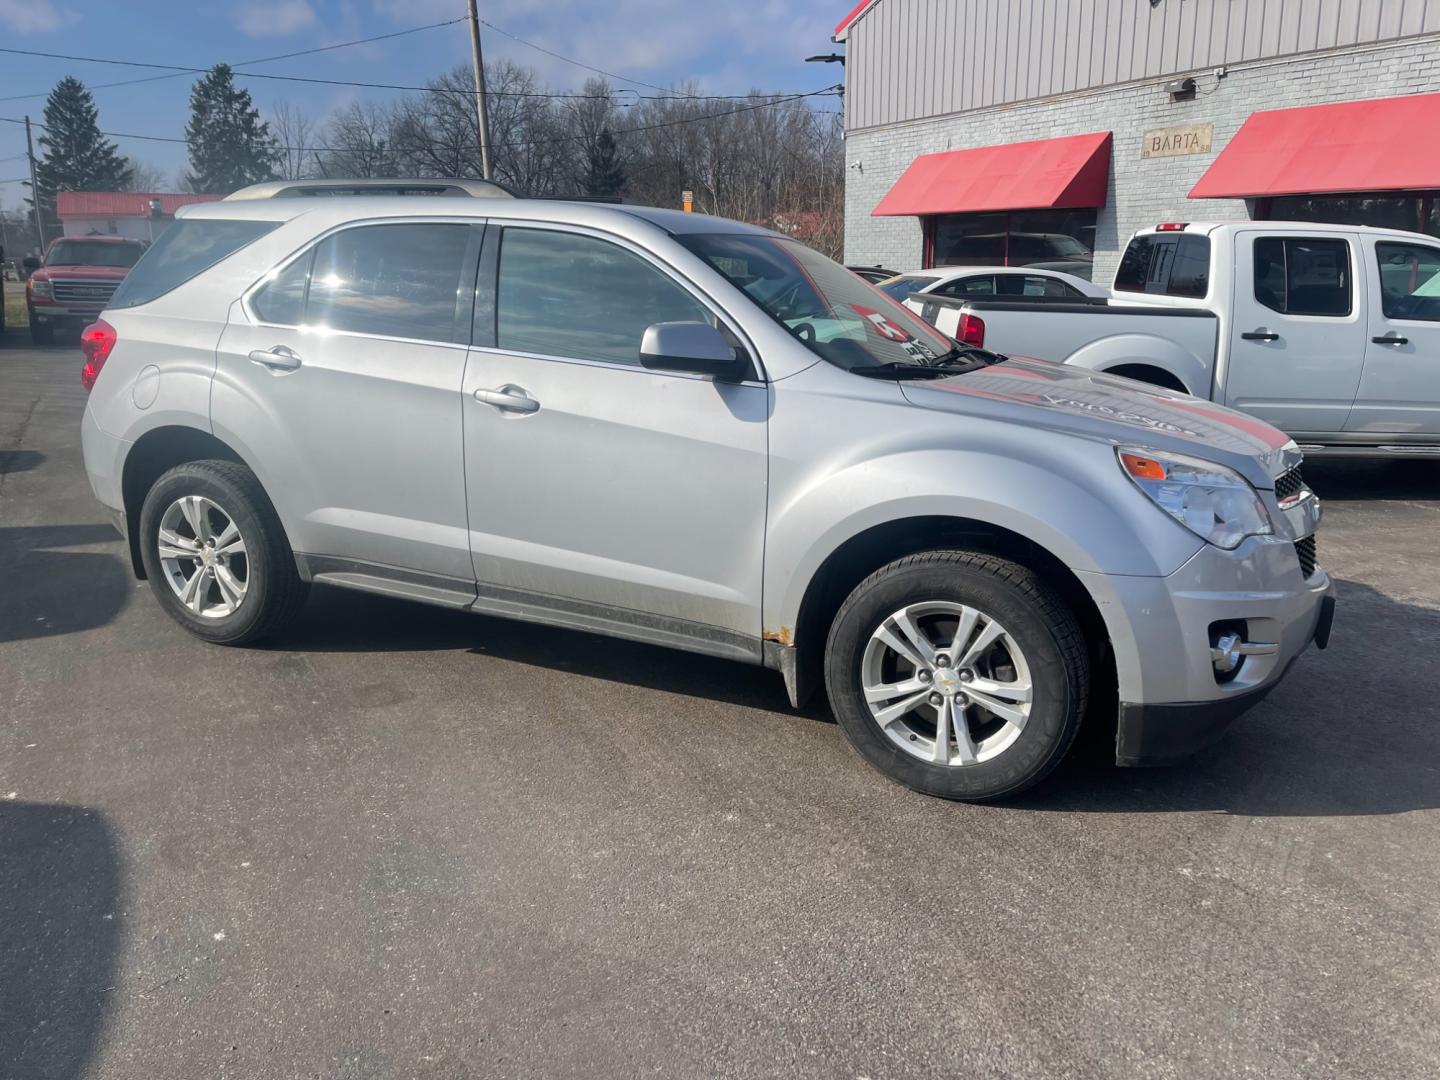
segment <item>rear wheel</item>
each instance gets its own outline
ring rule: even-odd
[[[220,644],[242,644],[278,631],[302,607],[307,590],[296,569],[295,559],[274,510],[253,474],[240,464],[224,461],[200,461],[179,465],[162,475],[147,494],[140,516],[140,544],[147,577],[159,602],[174,619],[197,636]]]
[[[967,551],[932,551],[897,560],[862,581],[842,606],[832,626],[825,656],[827,689],[840,726],[857,751],[888,776],[924,793],[955,799],[982,800],[1014,794],[1039,781],[1060,762],[1078,732],[1088,690],[1089,672],[1083,632],[1063,600],[1032,571],[1004,560]]]

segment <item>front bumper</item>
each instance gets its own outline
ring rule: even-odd
[[[1278,684],[1298,656],[1297,652],[1277,675],[1256,687],[1220,699],[1198,702],[1156,704],[1122,703],[1119,710],[1116,744],[1116,763],[1123,766],[1159,765],[1174,762],[1190,755],[1219,738],[1238,717],[1265,698]],[[1311,638],[1323,650],[1328,644],[1335,608],[1333,582],[1322,599]]]
[[[1120,701],[1116,759],[1122,765],[1156,764],[1176,760],[1208,743],[1276,686],[1292,663],[1312,643],[1327,644],[1334,608],[1334,585],[1321,567],[1304,579],[1293,542],[1276,537],[1255,537],[1231,553],[1207,545],[1167,579],[1081,574],[1107,623],[1115,659]],[[1243,624],[1247,641],[1274,645],[1273,652],[1247,656],[1233,675],[1218,677],[1211,657],[1212,627]]]

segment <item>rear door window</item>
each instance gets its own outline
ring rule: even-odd
[[[1337,317],[1348,316],[1352,309],[1352,282],[1348,241],[1340,239],[1297,237],[1259,237],[1254,242],[1254,285],[1256,302],[1282,314]]]
[[[131,308],[151,301],[171,291],[251,242],[278,227],[281,222],[245,220],[202,219],[183,219],[172,224],[144,254],[125,278],[110,300],[108,307],[112,309]]]
[[[472,236],[470,225],[430,222],[411,224],[376,224],[345,229],[322,240],[315,250],[305,310],[306,323],[346,332],[440,342],[463,342],[468,336],[470,290],[465,287],[465,273]]]
[[[1006,274],[997,276],[998,295],[1003,296],[1012,296],[1026,298],[1072,299],[1084,295],[1058,279],[1035,275]]]
[[[953,298],[960,298],[996,295],[996,279],[994,275],[986,274],[967,277],[947,283],[932,291],[938,295]]]

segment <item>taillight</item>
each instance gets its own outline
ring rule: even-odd
[[[1187,227],[1188,223],[1182,223],[1172,222],[1159,224],[1156,227],[1156,232],[1182,231]]]
[[[99,374],[115,345],[118,337],[116,330],[102,318],[84,328],[80,338],[80,345],[86,361],[81,374],[81,384],[88,391],[92,389]]]
[[[958,328],[957,339],[963,344],[976,347],[983,347],[985,339],[985,325],[984,320],[970,313],[962,313]]]

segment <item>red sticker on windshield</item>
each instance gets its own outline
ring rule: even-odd
[[[904,342],[911,340],[911,336],[903,328],[889,320],[878,311],[856,304],[852,304],[853,309],[864,319],[870,329],[891,341]]]

